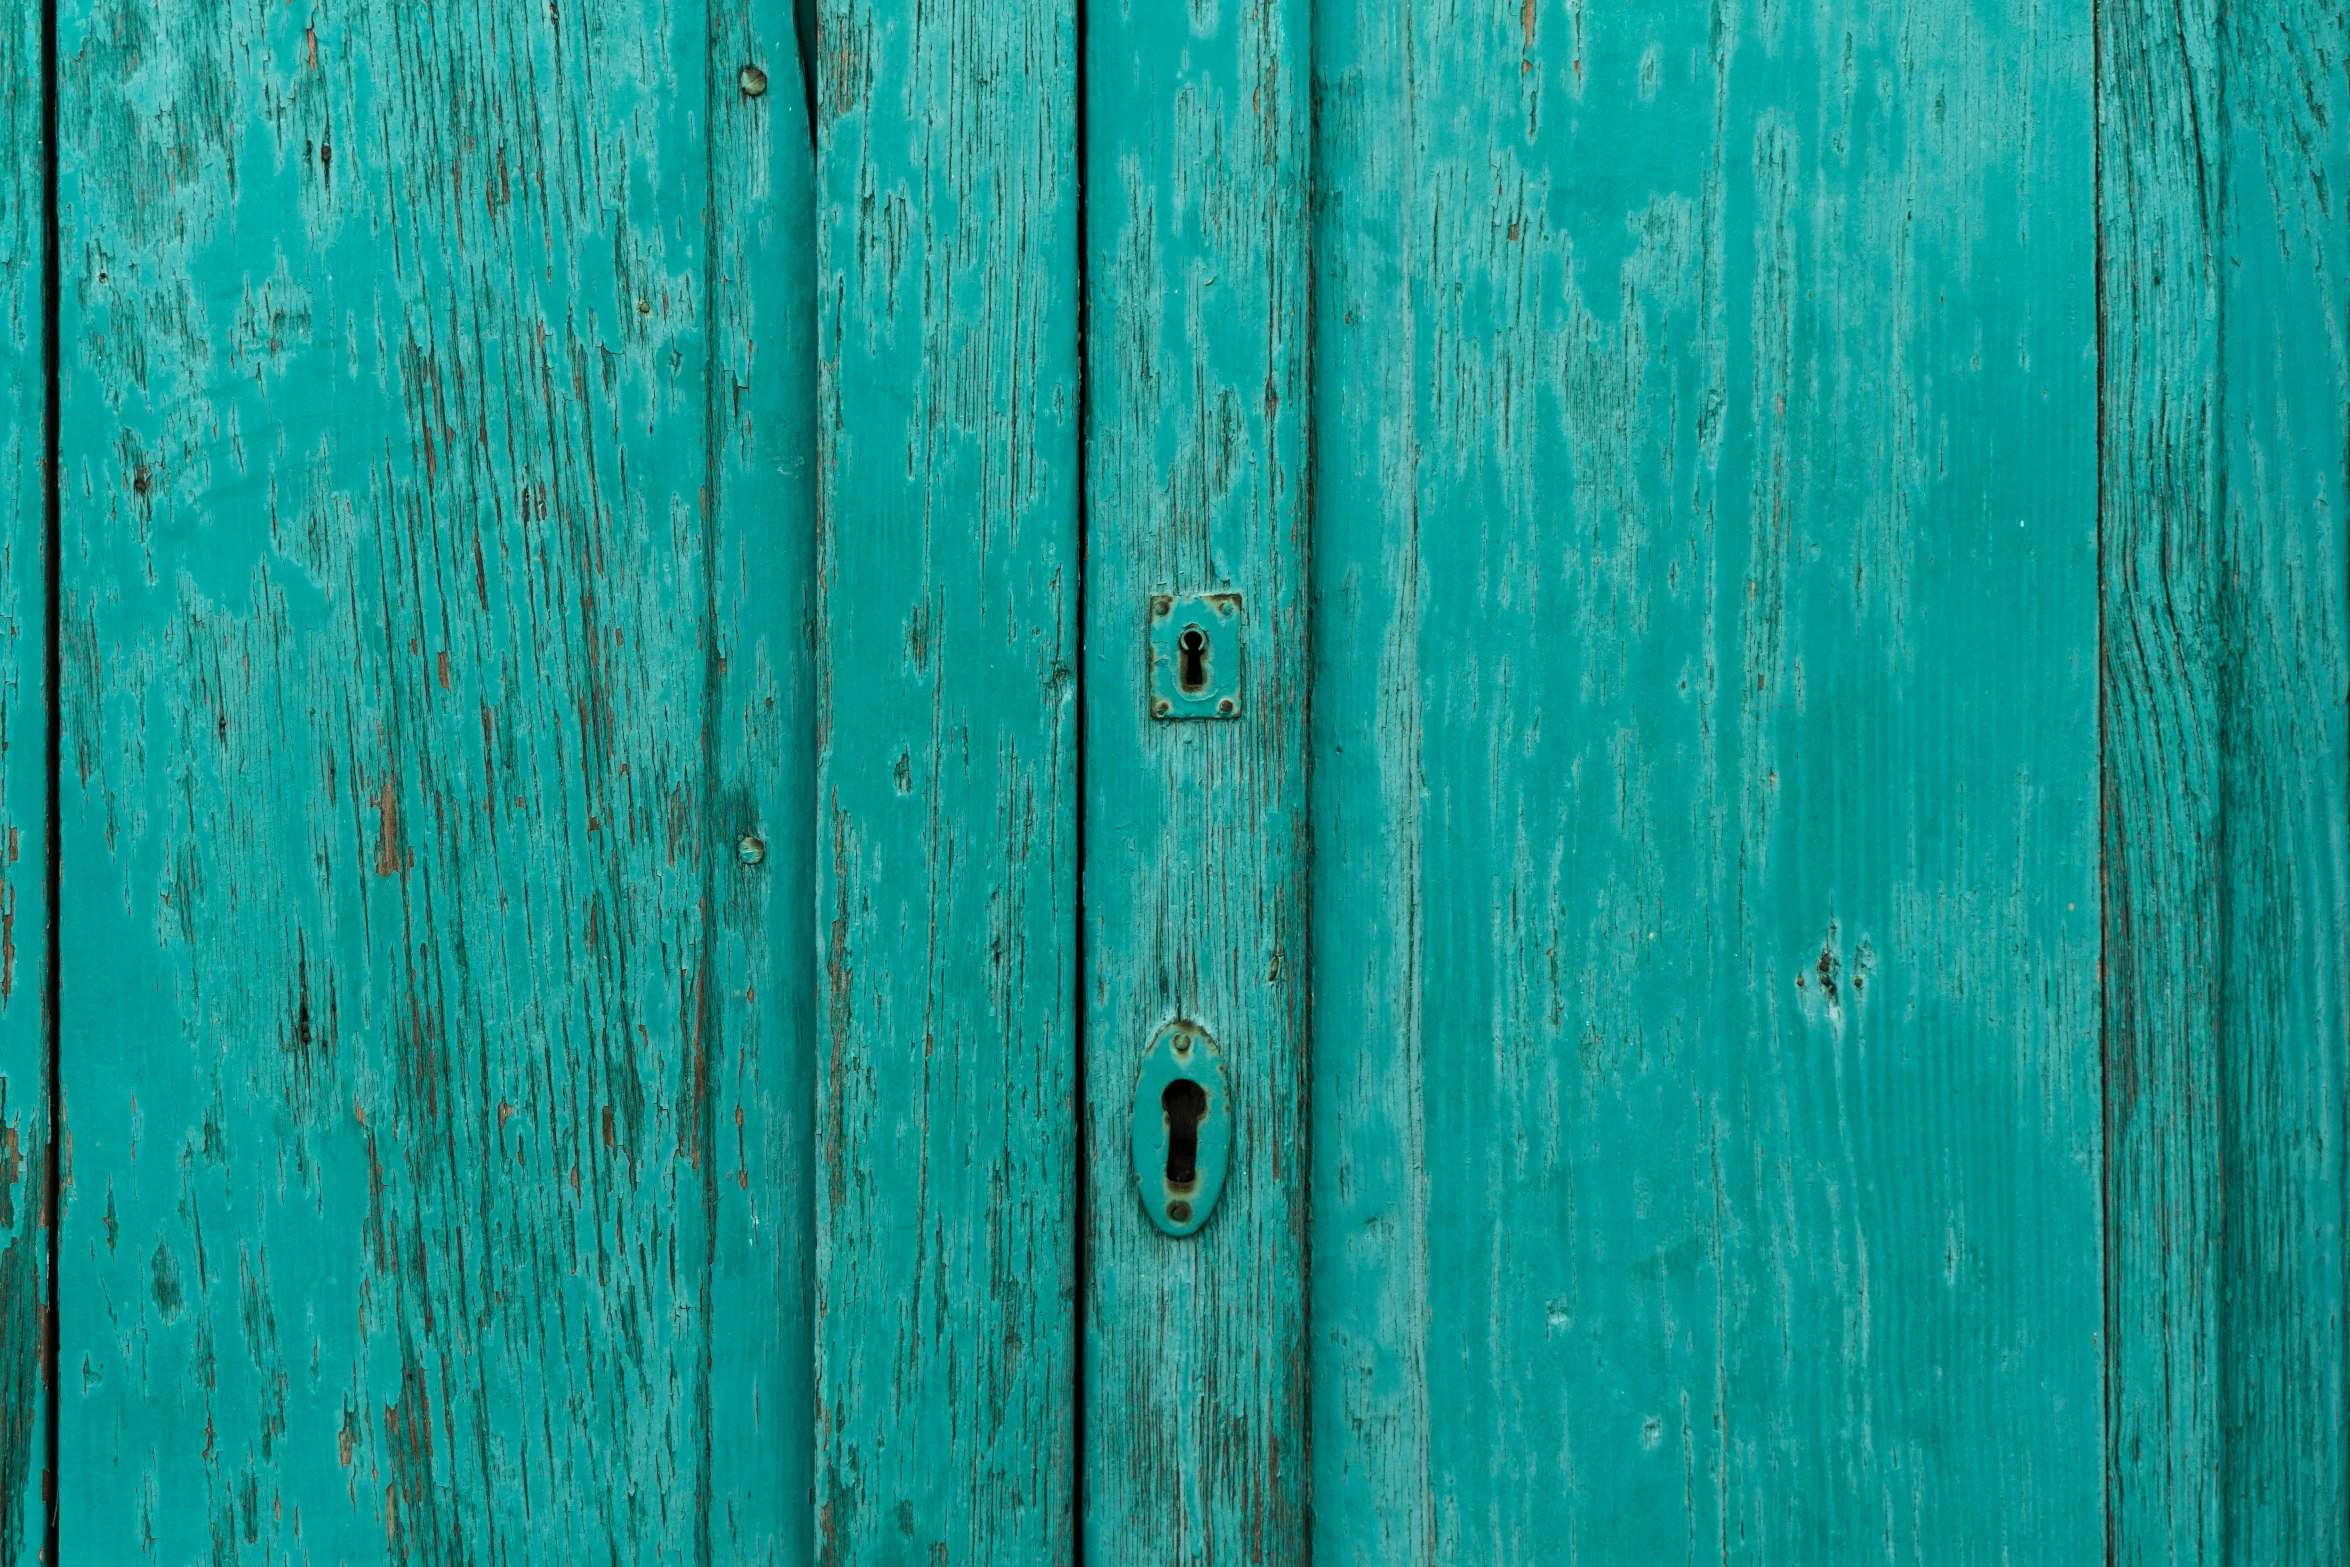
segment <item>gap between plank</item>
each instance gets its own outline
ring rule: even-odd
[[[47,1390],[43,1435],[44,1564],[55,1567],[60,1563],[60,1292],[63,1139],[59,896],[61,831],[60,570],[61,555],[60,320],[58,165],[57,0],[43,0],[41,25],[43,422],[43,700],[46,725],[46,783],[44,891],[46,906],[42,1010],[47,1086],[45,1328],[40,1373]]]
[[[2092,0],[2089,13],[2092,38],[2091,119],[2093,131],[2092,156],[2093,296],[2095,351],[2095,536],[2097,688],[2099,959],[2098,1017],[2099,1161],[2098,1204],[2101,1427],[2099,1452],[2105,1567],[2116,1567],[2115,1488],[2115,1462],[2116,1302],[2112,1232],[2113,1195],[2112,1048],[2110,992],[2106,983],[2114,906],[2110,872],[2114,810],[2107,761],[2110,732],[2108,709],[2111,678],[2106,596],[2107,500],[2105,482],[2108,445],[2108,334],[2104,111],[2105,67],[2104,0]]]
[[[1084,1567],[1087,1553],[1085,1500],[1087,1379],[1085,1325],[1090,1309],[1087,1238],[1090,1221],[1090,1126],[1086,892],[1088,791],[1087,772],[1088,663],[1086,642],[1089,566],[1091,450],[1090,305],[1088,0],[1073,0],[1074,97],[1073,152],[1076,232],[1077,564],[1073,601],[1072,692],[1074,722],[1072,862],[1075,882],[1071,1004],[1073,1053],[1072,1106],[1074,1117],[1072,1240],[1073,1252],[1070,1494],[1072,1567]]]

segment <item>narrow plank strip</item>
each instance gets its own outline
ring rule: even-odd
[[[1065,0],[834,1],[822,11],[819,83],[820,431],[818,919],[821,923],[817,1357],[819,1558],[825,1562],[1066,1560],[1073,1549],[1074,1261],[1075,622],[1079,574],[1074,7]]]
[[[1414,12],[1410,7],[1323,0],[1315,6],[1315,293],[1312,784],[1311,1386],[1313,1561],[1323,1567],[1425,1567],[1434,1548],[1429,1395],[1429,1181],[1423,1016],[1424,717],[1420,698],[1422,609],[1417,375],[1423,362],[1423,300],[1410,283],[1417,236],[1422,106],[1413,93]]]
[[[705,1449],[707,1499],[696,1511],[696,1561],[733,1567],[795,1567],[812,1559],[815,1030],[815,699],[813,627],[817,429],[813,141],[792,0],[730,0],[712,8],[706,149],[712,240],[708,254],[710,567],[707,816],[712,846],[705,913],[709,1083],[702,1126],[709,1228]]]
[[[1088,14],[1088,439],[1086,1006],[1088,1120],[1086,1561],[1093,1563],[1297,1563],[1306,1552],[1306,916],[1307,522],[1309,8],[1300,0],[1241,7],[1103,6]],[[1196,1235],[1170,1240],[1145,1219],[1130,1159],[1136,1076],[1159,1028],[1179,1017],[1198,1023],[1217,1042],[1233,1105],[1232,1167],[1218,1209]],[[1206,591],[1242,595],[1238,718],[1160,723],[1146,701],[1146,634],[1152,594]]]
[[[2107,1127],[2112,1559],[2120,1564],[2337,1562],[2350,1552],[2350,1400],[2344,1368],[2344,1011],[2340,976],[2350,967],[2350,742],[2345,467],[2350,441],[2350,360],[2346,332],[2344,21],[2338,7],[2120,6],[2101,8],[2105,642]]]
[[[2219,326],[2216,227],[2199,128],[2216,124],[2215,7],[2121,1],[2100,6],[2101,570],[2104,865],[2105,1155],[2111,1558],[2120,1567],[2219,1562],[2222,1440],[2218,1420],[2221,1104],[2218,1054],[2221,929],[2210,899],[2222,880],[2220,739],[2214,641],[2221,632],[2216,383]]]
[[[2219,998],[2224,1217],[2220,1423],[2231,1443],[2222,1460],[2223,1562],[2315,1567],[2350,1561],[2350,1253],[2345,1246],[2350,1097],[2350,687],[2350,220],[2350,16],[2339,3],[2225,7],[2221,16],[2220,519],[2224,632],[2217,673],[2226,856]]]
[[[0,652],[0,1567],[30,1567],[41,1558],[48,1517],[46,1436],[51,1395],[43,1361],[49,1338],[50,1061],[48,1040],[49,686],[45,667],[48,293],[43,86],[46,70],[41,7],[18,4],[0,22],[0,406]]]
[[[1413,1361],[1317,1332],[1315,1377],[1366,1391],[1315,1428],[1318,1487],[1426,1469],[1427,1503],[1315,1512],[1318,1559],[1441,1562],[2093,1559],[2101,1545],[2097,1244],[2094,324],[2088,18],[2017,5],[1893,13],[1853,3],[1791,15],[1513,5],[1415,10],[1399,61],[1383,6],[1322,25],[1323,140],[1407,136],[1403,223],[1328,198],[1320,254],[1343,259],[1317,364],[1409,364],[1389,380],[1321,394],[1315,587],[1331,626],[1317,666],[1317,800],[1386,835],[1377,848],[1318,834],[1315,952],[1347,965],[1324,1002],[1381,1036],[1320,1057],[1357,1075],[1317,1101],[1317,1137],[1365,1135],[1358,1163],[1316,1196],[1316,1269],[1349,1270],[1358,1312],[1425,1311],[1424,1389],[1396,1385]],[[1415,1129],[1425,1151],[1425,1206],[1390,1163]]]
[[[659,5],[362,4],[337,10],[69,0],[63,9],[65,858],[65,1091],[73,1143],[62,1242],[63,1542],[67,1560],[646,1561],[687,1548],[709,1503],[713,1182],[742,1168],[713,1138],[711,996],[746,983],[714,968],[704,922],[720,880],[709,832],[714,576],[710,511],[706,18]],[[770,1453],[799,1433],[763,1426]]]

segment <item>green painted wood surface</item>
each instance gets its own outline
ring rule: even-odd
[[[1782,10],[1323,5],[1320,15],[1315,762],[1314,1548],[1317,1562],[2094,1560],[2103,1547],[2098,1230],[2095,241],[2089,15],[2015,6]]]
[[[1305,1308],[1307,1033],[1306,839],[1308,208],[1310,10],[1301,0],[1217,8],[1130,1],[1089,8],[1087,179],[1088,370],[1084,987],[1087,1101],[1085,1561],[1102,1564],[1295,1564],[1306,1552]],[[1159,1029],[1184,1017],[1215,1038],[1233,1098],[1234,1136],[1225,1191],[1207,1225],[1182,1241],[1158,1233],[1138,1203],[1129,1162],[1135,1078]],[[1152,593],[1237,592],[1243,599],[1241,714],[1232,720],[1157,721],[1146,703],[1146,629]]]
[[[43,33],[40,9],[19,4],[0,17],[0,899],[0,1567],[33,1563],[41,1550],[48,1516],[46,1434],[51,1391],[45,1372],[51,1205],[50,1068],[47,1030],[50,698],[45,659],[48,399],[44,361],[48,346]]]
[[[919,1563],[1671,1560],[2331,1564],[2350,1554],[2344,1115],[2350,1111],[2350,81],[2340,5],[1730,9],[1284,0],[1247,7],[726,0],[709,7],[61,0],[53,68],[32,6],[0,31],[0,490],[0,1567],[43,1561],[49,1291],[55,1290],[62,1561]],[[1240,1095],[1232,1187],[1196,1238],[1153,1233],[1125,1172],[1134,1060],[1174,1015],[1209,1027]],[[1162,589],[1235,588],[1249,601],[1244,718],[1158,726],[1142,707],[1143,605]],[[50,1278],[45,852],[63,832],[62,1268]],[[44,341],[61,343],[62,690],[44,674]],[[61,96],[61,318],[44,314],[43,70]],[[792,35],[823,34],[813,128]]]
[[[2100,8],[2104,413],[2103,538],[2108,1278],[2112,1560],[2118,1563],[2331,1563],[2350,1558],[2350,1419],[2345,1416],[2344,976],[2350,973],[2350,762],[2345,463],[2350,461],[2350,253],[2342,204],[2350,174],[2345,19],[2338,4],[2247,7],[2109,5]]]
[[[819,909],[822,931],[817,1304],[818,1536],[824,1563],[1049,1562],[1072,1553],[1076,1382],[1074,1256],[1077,625],[1080,597],[1074,6],[1049,0],[952,0],[938,7],[837,0],[820,14],[819,253],[821,398]]]
[[[1423,879],[1426,779],[1419,654],[1423,612],[1418,391],[1426,355],[1415,322],[1427,286],[1417,185],[1422,130],[1412,62],[1421,22],[1413,7],[1320,0],[1314,11],[1315,143],[1312,634],[1312,1043],[1309,1375],[1314,1559],[1331,1567],[1431,1563],[1435,1549],[1429,1361],[1430,1247]]]
[[[768,1348],[807,1330],[801,1314],[814,938],[800,847],[745,865],[738,837],[809,810],[812,379],[808,146],[785,9],[537,6],[369,3],[341,9],[69,0],[60,17],[64,730],[64,1092],[69,1140],[60,1296],[65,1561],[804,1561],[804,1367]],[[778,89],[745,103],[738,70],[758,58]]]
[[[703,1088],[715,1180],[703,1188],[709,1332],[704,1491],[691,1520],[694,1563],[794,1567],[813,1561],[815,1010],[815,695],[816,328],[813,136],[793,0],[726,0],[709,8],[704,154],[710,218],[706,408],[712,553],[705,589],[704,764],[713,789],[706,810],[712,865],[704,914],[711,980],[705,994],[712,1078]]]

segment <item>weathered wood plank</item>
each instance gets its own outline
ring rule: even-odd
[[[2350,16],[2337,0],[2299,0],[2288,5],[2227,7],[2220,36],[2222,118],[2219,455],[2223,635],[2219,648],[2220,774],[2227,867],[2219,1008],[2225,1232],[2221,1383],[2223,1562],[2315,1567],[2350,1560],[2350,1251],[2345,1244],[2350,1092],[2350,524],[2350,86]]]
[[[1102,5],[1088,12],[1088,385],[1085,914],[1087,1143],[1085,1559],[1101,1563],[1295,1563],[1306,1557],[1306,787],[1309,259],[1308,5],[1281,0],[1220,8]],[[1160,1027],[1180,1017],[1202,1026],[1219,1047],[1235,1119],[1231,1174],[1207,1226],[1180,1241],[1158,1233],[1142,1210],[1129,1157],[1136,1076]],[[1157,721],[1146,698],[1146,632],[1153,593],[1241,594],[1241,712],[1232,720]]]
[[[1073,1548],[1076,746],[1075,677],[1079,557],[1074,7],[1063,0],[952,0],[941,6],[836,0],[821,15],[819,122],[820,434],[818,910],[825,958],[820,997],[817,1398],[819,1558],[827,1563],[1066,1560]]]
[[[1318,400],[1316,856],[1317,1051],[1341,1089],[1316,1098],[1316,1140],[1364,1138],[1318,1161],[1315,1299],[1354,1298],[1315,1338],[1317,1495],[1426,1484],[1368,1511],[1316,1506],[1317,1561],[2087,1559],[2101,1548],[2097,1239],[2094,413],[2087,19],[2017,6],[1721,14],[1498,5],[1419,8],[1401,39],[1387,7],[1330,8],[1320,33],[1322,167],[1382,170],[1323,209],[1321,364],[1385,364],[1386,377]]]
[[[17,4],[0,21],[0,860],[0,1567],[29,1567],[41,1558],[47,1523],[47,1433],[52,1390],[47,1383],[51,1154],[48,1002],[50,757],[47,665],[48,289],[44,35],[41,7]]]
[[[2208,645],[2219,629],[2214,383],[2218,328],[2214,222],[2203,180],[2200,126],[2214,122],[2213,6],[2122,3],[2100,7],[2101,531],[2106,1282],[2111,1548],[2117,1564],[2218,1562],[2220,1442],[2215,1371],[2220,1249],[2218,995],[2221,932],[2208,896],[2221,883],[2218,675]]]
[[[1411,72],[1417,19],[1411,7],[1318,0],[1314,11],[1315,109],[1312,661],[1312,1066],[1310,1276],[1313,1559],[1325,1567],[1389,1567],[1432,1562],[1428,1168],[1422,890],[1426,777],[1422,766],[1419,394],[1424,309],[1417,184],[1423,123]]]
[[[812,1560],[814,1463],[813,1339],[816,873],[814,590],[817,427],[813,140],[793,0],[730,0],[711,9],[706,152],[712,238],[709,255],[708,498],[713,530],[708,579],[708,836],[709,1064],[701,1138],[713,1161],[708,1184],[706,1498],[696,1510],[696,1562],[782,1567]]]
[[[326,14],[251,3],[67,0],[62,26],[64,836],[68,1167],[62,1274],[64,1544],[67,1560],[505,1562],[804,1558],[770,1510],[800,1430],[741,1411],[735,1343],[765,1282],[712,1275],[738,1263],[788,1278],[790,1163],[791,980],[739,1002],[808,926],[763,904],[734,845],[746,816],[790,808],[791,726],[793,615],[788,387],[736,400],[737,372],[763,343],[793,353],[791,255],[751,241],[775,192],[730,172],[714,209],[711,162],[764,156],[741,110],[714,116],[738,61],[711,62],[706,17],[659,7],[369,3]],[[778,1204],[772,1251],[748,1254],[745,1206]],[[749,473],[779,492],[756,512],[712,493]],[[773,524],[776,580],[753,584],[754,533]],[[749,294],[733,277],[780,268]]]
[[[2350,1554],[2350,1405],[2344,1367],[2344,972],[2350,972],[2350,765],[2345,463],[2350,457],[2349,249],[2344,236],[2346,43],[2340,6],[2241,7],[2120,5],[2101,7],[2101,156],[2108,1239],[2112,1559],[2119,1563],[2336,1562]]]

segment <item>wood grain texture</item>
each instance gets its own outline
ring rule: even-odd
[[[363,4],[330,12],[162,0],[69,0],[61,16],[65,767],[67,1167],[61,1297],[66,1560],[292,1562],[800,1561],[809,1536],[790,1508],[791,1368],[745,1373],[745,1335],[783,1322],[798,1238],[789,1136],[808,1062],[808,982],[778,970],[812,939],[808,914],[737,855],[744,824],[807,807],[803,617],[807,530],[808,284],[788,240],[809,172],[790,91],[721,109],[738,62],[713,58],[707,16],[654,5]],[[789,53],[775,10],[725,15],[728,52]]]
[[[1127,2],[1088,10],[1088,501],[1085,922],[1087,1095],[1085,1560],[1105,1564],[1295,1564],[1306,1557],[1306,861],[1308,204],[1310,8],[1299,0],[1206,7]],[[1136,1074],[1160,1027],[1180,1017],[1199,1024],[1218,1044],[1235,1115],[1230,1173],[1216,1212],[1195,1236],[1170,1240],[1145,1219],[1129,1157]],[[1146,627],[1153,592],[1242,595],[1241,714],[1234,720],[1158,722],[1146,705]]]
[[[2222,1188],[2226,1196],[2221,1381],[2223,1562],[2311,1567],[2350,1559],[2350,1248],[2344,1243],[2350,1176],[2350,719],[2350,213],[2350,15],[2339,2],[2228,8],[2220,32],[2222,186],[2219,437],[2223,639],[2219,648],[2220,772],[2227,871],[2217,1050],[2222,1064]]]
[[[934,6],[836,0],[820,15],[819,209],[821,452],[818,916],[822,924],[817,1305],[818,1551],[824,1563],[1047,1562],[1073,1552],[1076,809],[1076,679],[1079,543],[1074,6],[1055,0],[953,0]]]
[[[2101,378],[2102,704],[2105,854],[2106,1247],[2111,1534],[2117,1562],[2218,1562],[2220,1456],[2215,1376],[2219,1249],[2218,1001],[2223,939],[2208,898],[2221,879],[2218,689],[2208,646],[2219,630],[2214,382],[2219,344],[2213,213],[2203,186],[2198,129],[2214,117],[2213,7],[2118,4],[2100,7]]]
[[[1309,1346],[1314,1560],[1328,1567],[1387,1567],[1435,1560],[1429,1352],[1429,1147],[1427,1135],[1423,876],[1426,779],[1419,653],[1422,623],[1419,379],[1428,349],[1417,328],[1426,273],[1417,187],[1425,132],[1412,69],[1418,17],[1413,6],[1320,2],[1314,10],[1315,122],[1312,649],[1312,1069]]]
[[[2090,34],[2086,15],[2015,5],[1743,11],[1514,5],[1324,6],[1317,41],[1322,169],[1316,531],[1316,1106],[1315,1559],[1324,1562],[2087,1560],[2102,1549],[2097,1253],[2095,492]]]
[[[46,70],[41,8],[19,3],[0,16],[0,519],[0,757],[0,1567],[30,1567],[41,1557],[48,1513],[46,1435],[51,1394],[43,1365],[49,1330],[50,1068],[48,1018],[49,684],[45,665],[48,281],[42,85]]]
[[[706,1023],[713,1077],[700,1094],[714,1178],[704,1186],[709,1330],[704,1494],[696,1509],[695,1561],[735,1567],[799,1567],[814,1556],[814,1181],[817,988],[814,593],[817,432],[814,155],[793,0],[730,0],[710,8],[705,154],[711,237],[708,261],[707,498],[713,542],[706,585],[708,842]]]
[[[63,0],[53,66],[35,5],[0,30],[0,1567],[43,1561],[45,1421],[60,1393],[67,1563],[990,1563],[2071,1562],[2330,1567],[2350,1556],[2350,233],[2350,27],[2340,3],[1590,8],[1570,0],[827,1],[814,127],[793,2]],[[1134,1065],[1172,1017],[1205,1026],[1239,1095],[1232,1184],[1196,1238],[1156,1234],[1127,1172]],[[1244,717],[1154,724],[1143,701],[1145,605],[1170,588],[1246,597]],[[62,692],[47,684],[44,344],[62,342]],[[46,843],[64,836],[63,1150],[49,1147]],[[62,319],[45,319],[42,72],[61,88]],[[47,1318],[51,1152],[64,1154],[59,1321]]]
[[[2344,235],[2346,38],[2340,6],[2107,5],[2100,7],[2107,1184],[2112,1560],[2123,1564],[2339,1562],[2350,1552],[2350,1402],[2344,1383],[2344,972],[2350,972],[2350,766],[2345,464],[2350,458],[2349,250]]]

